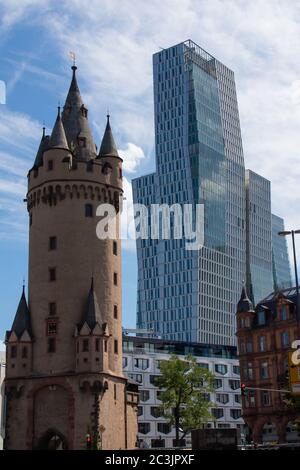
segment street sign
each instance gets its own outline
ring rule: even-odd
[[[295,364],[292,357],[293,355],[293,351],[290,351],[288,355],[289,367],[289,375],[290,385],[291,395],[298,396],[300,396],[300,364]]]

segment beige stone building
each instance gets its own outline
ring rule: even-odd
[[[88,111],[82,100],[76,78],[76,67],[72,66],[73,76],[62,114],[59,110],[51,136],[43,135],[34,164],[28,175],[27,205],[29,216],[29,286],[27,303],[24,288],[12,327],[6,336],[6,412],[5,449],[85,449],[89,444],[107,449],[135,448],[137,429],[137,387],[124,377],[122,369],[121,243],[118,238],[99,239],[95,232],[99,219],[96,208],[108,203],[115,207],[118,227],[120,206],[122,199],[122,160],[118,154],[110,126],[109,115],[99,153],[96,148],[88,122]]]

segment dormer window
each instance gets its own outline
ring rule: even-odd
[[[82,105],[81,110],[82,116],[86,118],[87,118],[88,114],[88,110]]]
[[[84,137],[79,137],[78,140],[78,144],[79,148],[85,148],[86,146],[86,138]]]
[[[266,321],[266,315],[264,310],[260,310],[258,313],[257,319],[258,321],[258,325],[265,325]]]

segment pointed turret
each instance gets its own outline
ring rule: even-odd
[[[111,116],[107,115],[107,122],[106,127],[103,138],[101,144],[99,153],[98,158],[105,157],[119,157],[119,156],[110,125],[110,117]]]
[[[15,333],[19,339],[26,330],[31,337],[32,337],[32,330],[31,325],[30,314],[27,303],[25,295],[25,288],[23,285],[23,289],[20,301],[17,310],[11,330],[11,333]]]
[[[240,299],[237,306],[237,313],[253,311],[253,305],[247,294],[245,285],[243,285],[243,286]]]
[[[69,147],[75,155],[78,160],[87,161],[96,157],[96,149],[88,122],[88,109],[84,106],[77,82],[76,73],[77,66],[73,65],[72,68],[73,73],[71,83],[63,110],[62,119]]]
[[[34,163],[33,167],[36,168],[37,168],[43,165],[43,154],[47,149],[49,145],[50,136],[49,135],[45,135],[45,127],[43,127],[43,133],[39,147],[37,153]]]
[[[81,327],[86,323],[89,327],[92,330],[95,326],[98,323],[101,327],[103,323],[103,322],[96,294],[94,290],[94,282],[92,277],[91,287],[89,292],[88,297],[86,308],[80,327]]]
[[[69,149],[64,128],[61,117],[60,112],[60,107],[58,107],[58,112],[55,124],[53,128],[49,142],[49,149],[52,148],[57,148],[69,150]]]

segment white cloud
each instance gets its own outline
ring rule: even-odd
[[[38,23],[47,36],[47,43],[58,50],[65,65],[70,49],[76,52],[78,68],[78,79],[82,94],[99,129],[99,142],[104,128],[106,111],[108,107],[112,116],[113,130],[118,146],[128,152],[128,160],[123,160],[128,172],[141,171],[149,162],[148,158],[143,158],[137,149],[143,149],[145,155],[152,155],[154,143],[152,73],[151,55],[162,47],[167,47],[190,38],[207,50],[235,72],[244,147],[246,166],[272,180],[272,198],[274,211],[285,217],[287,226],[292,227],[297,225],[300,194],[299,180],[300,116],[300,61],[300,3],[283,0],[256,0],[251,2],[244,0],[155,0],[147,3],[140,0],[84,0],[61,1],[59,8],[57,2],[48,0],[41,5],[33,0],[12,1],[1,3],[6,29],[21,20],[31,24]],[[8,142],[16,138],[19,145],[32,146],[30,132],[23,132],[22,139],[14,132],[8,132],[0,115],[0,137]],[[36,136],[41,131],[36,129]]]
[[[28,115],[11,111],[8,107],[2,107],[0,115],[0,136],[1,148],[6,145],[14,149],[22,150],[23,154],[27,152],[33,151],[36,147],[41,137],[42,131],[42,126]]]
[[[134,144],[129,142],[126,148],[125,149],[121,149],[118,151],[120,156],[123,158],[123,167],[124,171],[128,173],[132,173],[136,172],[137,169],[141,163],[144,158],[145,160],[145,156],[142,148]]]

